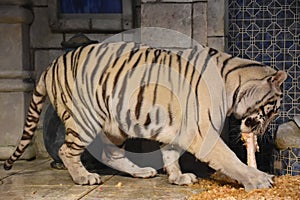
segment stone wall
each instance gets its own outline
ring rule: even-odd
[[[0,34],[1,38],[6,38],[0,40],[0,46],[2,50],[0,53],[0,124],[2,128],[0,134],[0,152],[3,158],[7,157],[14,148],[20,138],[28,105],[32,83],[30,78],[37,80],[40,74],[51,62],[55,58],[65,52],[60,43],[70,39],[77,32],[59,32],[52,30],[49,24],[49,14],[54,14],[49,9],[49,1],[45,0],[0,0]],[[225,44],[225,30],[224,26],[225,12],[225,0],[133,0],[134,13],[134,17],[133,21],[134,27],[161,27],[178,31],[194,39],[200,43],[206,45],[222,50],[224,50]],[[47,154],[43,146],[42,133],[43,116],[40,121],[35,140],[37,154],[40,156],[46,156]],[[84,34],[92,40],[102,41],[114,35],[117,32],[96,32],[90,31]],[[132,35],[125,34],[121,37],[132,39]],[[29,157],[36,156],[33,152]],[[31,74],[35,71],[35,77]]]
[[[225,47],[225,10],[225,0],[211,0],[207,1],[191,0],[142,0],[141,9],[141,26],[148,27],[146,26],[161,27],[178,31],[192,38],[201,44],[215,48],[223,51]]]

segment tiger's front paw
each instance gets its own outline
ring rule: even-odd
[[[94,185],[101,184],[102,182],[100,175],[99,175],[96,173],[88,173],[88,174],[83,176],[83,175],[81,176],[79,175],[73,178],[73,180],[76,184],[83,185]]]
[[[273,180],[274,176],[260,171],[256,169],[251,167],[251,169],[249,166],[249,173],[247,173],[247,179],[246,181],[242,181],[242,183],[244,186],[246,191],[250,191],[254,189],[271,188],[273,184]]]
[[[195,175],[191,173],[183,173],[185,174],[175,175],[169,175],[169,178],[168,179],[170,183],[178,185],[188,185],[198,182],[198,180],[196,176],[197,175]]]

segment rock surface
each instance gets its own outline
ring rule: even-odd
[[[283,124],[278,127],[277,136],[275,143],[277,147],[278,148],[282,150],[285,149],[289,148],[287,147],[294,148],[300,148],[300,125],[298,124],[300,120],[300,116],[296,116],[294,121],[291,121]]]

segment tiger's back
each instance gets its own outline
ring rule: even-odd
[[[164,134],[157,133],[164,133],[169,135],[161,137],[167,138],[174,131],[172,138],[182,129],[199,129],[200,117],[195,112],[200,106],[201,97],[195,93],[209,94],[201,77],[201,68],[197,67],[202,65],[193,59],[197,56],[207,56],[200,51],[194,53],[193,57],[191,51],[175,53],[132,43],[122,43],[117,44],[93,45],[86,49],[84,48],[64,55],[56,60],[48,70],[45,79],[47,91],[51,91],[49,95],[50,100],[58,112],[61,119],[66,123],[76,123],[78,130],[72,130],[79,133],[84,131],[81,140],[89,140],[102,131],[117,139],[113,142],[120,144],[127,137],[141,137],[151,139]],[[198,87],[199,91],[194,90]]]

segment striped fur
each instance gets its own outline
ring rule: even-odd
[[[59,154],[76,184],[99,184],[101,180],[99,175],[90,173],[83,167],[80,161],[80,154],[99,134],[106,146],[101,160],[108,165],[137,177],[150,177],[156,175],[156,170],[151,168],[140,168],[124,157],[124,150],[117,148],[128,138],[144,138],[158,141],[164,144],[171,144],[162,149],[163,158],[170,182],[181,185],[193,183],[198,179],[192,173],[182,174],[177,160],[180,154],[181,149],[189,151],[199,159],[209,163],[214,169],[219,170],[241,182],[248,189],[269,187],[272,182],[270,176],[255,169],[251,169],[239,161],[229,149],[218,137],[222,129],[226,116],[233,114],[238,118],[242,119],[241,131],[262,134],[265,130],[268,124],[278,112],[281,95],[280,86],[286,77],[285,72],[278,72],[260,63],[231,56],[213,49],[196,46],[192,49],[176,52],[148,47],[144,45],[133,43],[118,42],[95,44],[79,48],[63,55],[56,59],[43,73],[35,89],[28,113],[22,138],[15,152],[4,164],[4,169],[10,169],[12,165],[22,154],[32,139],[41,111],[44,100],[47,95],[66,127],[66,136],[65,143],[61,148]]]

